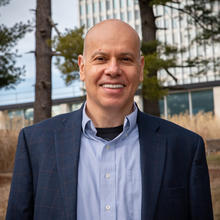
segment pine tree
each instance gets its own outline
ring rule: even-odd
[[[25,67],[18,67],[16,64],[16,59],[21,56],[19,54],[18,56],[18,51],[14,49],[20,39],[22,39],[26,33],[31,31],[32,30],[30,22],[25,23],[19,22],[10,27],[5,26],[7,25],[1,24],[0,25],[0,89],[4,87],[5,88],[13,88],[15,84],[19,83],[22,79],[23,74],[24,75],[25,71]],[[10,2],[9,0],[0,0],[0,6],[4,6]]]

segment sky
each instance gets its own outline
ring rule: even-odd
[[[21,40],[19,42],[16,49],[18,49],[18,54],[22,55],[22,57],[17,59],[17,66],[25,66],[26,71],[25,76],[23,81],[17,85],[15,89],[0,89],[0,105],[11,104],[33,101],[34,99],[35,70],[35,59],[34,54],[30,52],[35,50],[35,30],[34,32],[29,33]],[[10,4],[0,7],[0,24],[4,24],[10,27],[17,22],[21,21],[25,22],[28,20],[35,22],[35,14],[34,10],[36,9],[36,0],[11,0]],[[68,28],[72,29],[78,25],[78,0],[51,0],[52,6],[52,18],[55,24],[57,22],[57,27],[61,32]],[[61,79],[61,74],[57,68],[53,64],[52,71],[52,84],[53,90],[52,94],[53,98],[70,97],[80,92],[78,88],[73,84],[67,88],[65,85],[63,79]]]

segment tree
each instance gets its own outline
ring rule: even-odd
[[[37,0],[36,19],[36,49],[35,53],[36,59],[36,77],[35,92],[34,115],[34,123],[38,122],[47,118],[51,117],[51,108],[52,104],[51,95],[52,88],[51,81],[51,60],[52,56],[51,47],[49,43],[51,39],[51,29],[52,29],[50,21],[51,17],[51,0]]]
[[[84,27],[79,27],[81,28],[75,28],[74,30],[70,29],[66,29],[64,33],[62,34],[57,31],[57,36],[55,36],[51,43],[54,53],[52,53],[56,56],[56,60],[55,64],[62,74],[62,77],[65,81],[66,85],[68,85],[72,83],[74,79],[78,78],[79,74],[78,73],[78,55],[82,54],[83,52],[83,33]]]
[[[32,30],[30,22],[28,22],[25,24],[21,22],[15,24],[11,27],[7,27],[6,25],[2,24],[0,26],[0,89],[4,87],[7,88],[13,88],[15,84],[19,83],[21,80],[21,76],[23,76],[25,72],[25,70],[24,66],[22,67],[17,67],[16,64],[16,60],[19,56],[18,51],[13,48],[17,45],[18,41],[23,38],[26,33],[31,31]],[[9,3],[9,0],[0,0],[0,6],[3,6]]]
[[[145,76],[142,89],[144,100],[144,111],[154,115],[159,115],[159,107],[158,100],[163,94],[163,90],[159,80],[158,79],[157,74],[159,70],[164,69],[170,77],[171,76],[176,82],[176,80],[169,70],[171,68],[178,68],[176,67],[186,68],[198,66],[200,67],[200,71],[194,74],[205,74],[212,64],[216,68],[220,66],[219,59],[205,59],[202,57],[196,57],[192,59],[188,59],[182,64],[178,63],[177,53],[183,53],[192,46],[195,41],[200,44],[218,42],[219,44],[220,38],[220,12],[213,13],[214,5],[217,1],[215,0],[208,0],[188,1],[184,4],[182,1],[176,0],[139,0],[140,12],[142,24],[142,49],[145,56],[146,63]],[[182,16],[187,16],[189,24],[195,25],[199,28],[199,32],[195,38],[187,48],[176,48],[172,46],[161,43],[156,40],[156,32],[160,27],[156,27],[156,20],[157,18],[154,13],[153,7],[159,5],[180,11]],[[155,96],[151,97],[152,91],[157,91]]]

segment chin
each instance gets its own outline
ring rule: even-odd
[[[128,107],[131,102],[129,102],[131,101],[127,102],[123,100],[102,100],[104,101],[100,104],[105,108],[112,109],[122,109]]]

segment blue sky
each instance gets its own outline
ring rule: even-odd
[[[24,81],[17,85],[16,89],[12,89],[8,90],[2,89],[0,91],[0,105],[10,104],[33,101],[34,99],[35,70],[35,59],[34,54],[29,52],[35,50],[35,32],[33,31],[32,33],[26,34],[25,38],[19,41],[17,46],[18,52],[23,56],[17,60],[17,65],[21,66],[25,65],[26,69],[26,73],[24,79]],[[0,22],[8,26],[11,26],[15,23],[20,21],[35,20],[35,12],[30,10],[36,8],[36,0],[11,0],[10,4],[6,6],[0,8]],[[63,32],[67,28],[73,28],[78,25],[78,5],[77,0],[67,0],[63,1],[57,0],[51,0],[52,4],[52,18],[54,22],[58,24],[58,29]],[[54,65],[52,69],[53,89],[53,98],[70,97],[80,92],[79,87],[75,83],[70,86],[66,87],[59,71]]]

